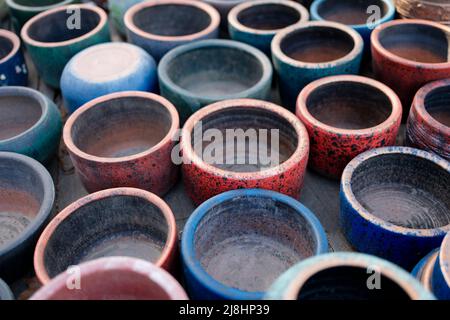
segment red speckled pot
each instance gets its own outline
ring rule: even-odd
[[[165,194],[175,183],[178,175],[178,169],[171,159],[171,152],[175,143],[179,121],[178,113],[173,105],[163,97],[147,92],[130,91],[110,94],[93,100],[74,112],[65,124],[63,138],[75,167],[86,189],[91,192],[117,187],[133,187],[147,190],[161,196]]]
[[[309,154],[309,139],[306,129],[296,117],[284,108],[269,102],[251,99],[236,99],[223,101],[212,104],[196,112],[186,123],[183,129],[181,144],[183,159],[182,171],[187,192],[197,205],[216,195],[229,190],[244,188],[257,188],[274,190],[298,199],[302,186]],[[235,140],[238,147],[227,152],[228,148],[222,148],[217,152],[222,155],[223,164],[218,161],[206,161],[205,155],[209,145],[203,141],[204,148],[199,154],[196,144],[193,145],[193,137],[203,134],[205,139],[210,129],[224,135],[224,142],[230,143],[231,139],[226,139],[224,132],[228,129],[239,129],[246,131],[250,129],[255,129],[258,141],[256,150],[264,152],[264,146],[270,148],[267,143],[261,141],[263,134],[261,130],[267,130],[267,141],[279,143],[279,149],[272,153],[280,161],[267,161],[264,165],[259,156],[256,162],[249,159],[257,153],[250,147],[251,143]],[[202,130],[195,130],[201,121]],[[278,130],[279,139],[276,139],[276,132],[271,129]]]
[[[401,121],[402,111],[401,102],[395,93],[382,83],[365,77],[349,75],[343,75],[324,78],[311,83],[301,91],[297,101],[297,115],[307,128],[311,141],[310,161],[309,165],[319,173],[332,178],[339,178],[348,162],[361,153],[367,150],[384,146],[394,145]]]
[[[407,124],[407,144],[410,146],[432,152],[450,161],[450,79],[432,82],[420,89],[416,95],[411,108]]]
[[[371,35],[373,67],[377,79],[386,84],[398,94],[404,107],[403,121],[406,121],[413,98],[419,88],[430,81],[450,78],[449,46],[450,28],[438,23],[422,20],[395,20],[378,26]]]

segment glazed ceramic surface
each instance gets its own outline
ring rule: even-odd
[[[422,19],[435,21],[443,24],[450,25],[450,3],[446,0],[394,0],[397,10],[400,16],[406,19]]]
[[[292,198],[275,192],[257,189],[249,189],[226,192],[203,203],[190,217],[185,227],[182,238],[182,257],[187,287],[192,298],[197,299],[261,299],[265,291],[278,276],[294,264],[308,257],[327,252],[328,248],[326,236],[320,223],[311,211]]]
[[[424,287],[426,289],[431,292],[433,291],[432,282],[433,270],[435,266],[436,260],[439,254],[439,248],[437,248],[424,257],[414,268],[411,274],[419,280]]]
[[[10,300],[14,300],[14,296],[7,284],[1,279],[0,280],[0,301]]]
[[[442,300],[450,300],[450,234],[449,232],[443,241],[434,265],[432,280],[432,287],[436,297]]]
[[[125,28],[123,19],[126,12],[126,11],[134,5],[138,3],[145,1],[143,0],[109,0],[108,2],[108,6],[110,14],[110,17],[114,24],[114,25],[119,32],[123,35],[125,35]]]
[[[200,0],[211,5],[216,8],[216,10],[220,13],[221,19],[221,30],[226,31],[228,27],[228,22],[227,18],[229,13],[231,9],[237,5],[246,1],[247,0]]]
[[[13,33],[6,30],[0,29],[0,86],[26,86],[28,83],[28,71],[21,48],[21,43],[19,38]]]

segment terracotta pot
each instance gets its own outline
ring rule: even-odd
[[[38,240],[34,256],[34,266],[37,277],[43,285],[73,265],[103,257],[114,256],[127,256],[143,259],[167,270],[174,270],[175,266],[174,261],[177,249],[177,235],[175,219],[171,210],[165,202],[154,194],[139,189],[127,188],[115,188],[101,191],[77,200],[62,211],[49,223]]]
[[[412,105],[407,123],[406,132],[406,139],[408,145],[421,149],[432,152],[450,161],[450,109],[448,106],[450,99],[450,79],[430,83],[420,89],[416,95]]]
[[[307,128],[311,141],[309,166],[318,172],[326,176],[339,179],[346,165],[359,154],[370,149],[386,146],[390,146],[395,144],[401,121],[402,113],[402,107],[399,99],[393,91],[378,81],[358,76],[345,75],[324,78],[313,82],[303,89],[297,100],[297,115]]]
[[[321,224],[312,212],[294,199],[276,192],[258,189],[230,191],[219,195],[202,204],[190,217],[183,231],[181,249],[187,287],[193,299],[211,299],[248,300],[261,299],[265,291],[277,277],[295,263],[311,256],[326,253],[328,249],[327,239]]]
[[[0,86],[27,86],[28,82],[28,71],[21,48],[21,43],[19,37],[12,32],[6,30],[0,29]]]
[[[14,296],[11,290],[5,282],[1,279],[0,280],[0,301],[10,300],[14,300]]]
[[[86,189],[90,192],[116,187],[133,187],[147,190],[163,196],[176,182],[179,168],[172,162],[171,155],[172,149],[175,144],[179,125],[178,115],[174,106],[167,100],[154,94],[136,91],[114,93],[100,97],[89,102],[74,112],[66,122],[63,133],[63,138],[75,167]]]
[[[402,120],[406,121],[413,98],[419,88],[431,81],[450,77],[450,62],[448,58],[448,38],[450,34],[450,28],[437,23],[421,20],[395,20],[379,26],[373,32],[371,38],[372,47],[373,67],[376,78],[386,84],[398,94],[404,107]]]
[[[450,200],[448,196],[450,192],[450,163],[443,159],[427,152],[405,147],[386,147],[365,152],[351,161],[344,171],[341,182],[341,220],[343,231],[347,239],[355,249],[362,252],[376,255],[391,261],[410,271],[421,258],[440,245],[446,233],[450,231]]]
[[[183,177],[187,193],[195,203],[199,204],[212,197],[225,191],[243,188],[259,188],[277,191],[293,197],[298,198],[303,185],[309,150],[309,139],[306,129],[295,116],[280,106],[264,101],[248,99],[238,99],[219,102],[208,106],[195,113],[186,123],[183,129],[181,144],[183,159]],[[223,138],[224,145],[211,144],[211,134],[216,134]],[[234,129],[242,129],[242,131],[229,131]],[[248,134],[249,139],[245,139],[244,134]],[[236,139],[232,138],[231,134],[235,134]],[[215,153],[210,149],[216,149]]]
[[[450,234],[449,232],[443,241],[434,265],[432,280],[432,287],[436,297],[442,300],[450,300]]]
[[[450,4],[445,0],[394,0],[397,10],[400,16],[406,19],[422,19],[435,21],[443,24],[450,25]]]
[[[74,279],[74,274],[69,272],[64,272],[53,279],[33,295],[30,300],[187,300],[188,298],[184,290],[178,282],[168,273],[164,270],[146,261],[134,258],[124,257],[109,257],[98,259],[80,264],[76,273],[80,276],[77,283],[71,281]],[[75,288],[72,289],[68,288],[68,283],[79,284],[79,289]]]

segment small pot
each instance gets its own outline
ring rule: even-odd
[[[131,44],[116,42],[92,46],[82,51],[72,58],[64,69],[61,79],[61,90],[64,97],[66,107],[70,114],[84,104],[98,97],[111,93],[123,91],[148,91],[155,92],[157,89],[157,79],[156,64],[153,58],[146,52],[140,48]]]
[[[24,272],[29,270],[33,250],[38,237],[50,218],[53,206],[55,195],[53,180],[47,170],[38,162],[28,157],[14,153],[0,152],[0,276],[6,280],[11,281],[21,276]]]
[[[333,22],[319,21],[321,22],[310,22],[286,28],[280,31],[274,38],[271,45],[273,63],[278,76],[280,93],[284,105],[294,111],[297,97],[301,90],[308,84],[313,81],[327,76],[343,74],[358,74],[363,52],[363,41],[360,35],[354,30],[347,26]]]
[[[11,290],[5,282],[1,279],[0,280],[0,301],[10,300],[14,300],[14,296]]]
[[[219,102],[206,107],[193,115],[186,123],[182,131],[181,147],[183,158],[182,172],[186,190],[193,201],[198,204],[216,195],[226,191],[243,188],[259,188],[277,191],[295,198],[299,197],[302,187],[308,160],[309,146],[309,140],[307,131],[300,121],[292,114],[283,108],[269,102],[249,99],[239,99]],[[211,134],[219,136],[213,139],[222,139],[225,145],[218,145],[211,144]],[[226,132],[234,129],[242,130],[242,135],[237,131],[232,131],[236,138],[234,139]],[[248,133],[248,140],[243,136]],[[215,149],[214,153],[209,149]]]
[[[450,300],[450,232],[444,239],[441,246],[440,250],[435,262],[432,279],[432,287],[435,294],[438,299],[445,300]]]
[[[421,20],[395,20],[379,26],[373,31],[371,38],[372,47],[373,67],[376,78],[386,84],[398,94],[404,107],[402,120],[406,121],[412,101],[417,91],[428,82],[441,79],[450,78],[450,62],[448,58],[448,52],[450,32],[450,28],[437,23]]]
[[[439,248],[437,248],[424,257],[414,268],[411,274],[419,280],[424,287],[426,289],[431,292],[433,291],[432,285],[432,281],[433,271],[435,264],[437,258],[439,254]]]
[[[370,255],[346,252],[321,255],[304,260],[287,271],[272,285],[265,298],[269,300],[435,300],[434,296],[425,289],[420,283],[404,270],[389,262]]]
[[[444,0],[439,1],[433,0],[394,0],[397,10],[400,16],[405,19],[422,19],[435,21],[443,24],[450,25],[450,3]]]
[[[131,7],[136,4],[145,1],[143,0],[109,0],[108,5],[109,15],[115,27],[120,34],[124,36],[126,32],[123,19],[126,12]]]
[[[146,50],[157,62],[170,50],[178,46],[200,40],[217,38],[220,19],[219,13],[211,6],[200,1],[192,0],[150,0],[135,5],[128,10],[124,17],[124,23],[126,28],[128,41],[141,47]]]
[[[271,55],[271,42],[276,33],[282,29],[295,24],[305,22],[309,20],[309,13],[307,9],[301,5],[293,1],[281,0],[258,0],[256,1],[244,2],[238,5],[231,10],[228,16],[228,25],[230,37],[234,40],[246,43],[259,49],[269,56]]]
[[[181,250],[187,287],[192,299],[256,300],[263,297],[265,291],[277,277],[294,264],[310,256],[326,253],[328,249],[327,237],[319,221],[312,212],[294,199],[275,192],[258,189],[246,189],[227,192],[210,199],[195,210],[186,224],[183,232]]]
[[[228,29],[228,18],[227,20],[228,15],[232,8],[246,1],[247,0],[203,0],[201,1],[207,3],[212,6],[220,13],[221,23],[220,28],[221,26],[221,30],[226,32]]]
[[[34,258],[34,267],[38,279],[44,285],[71,266],[84,262],[110,256],[127,256],[143,259],[167,270],[175,270],[174,260],[177,248],[177,235],[175,219],[171,210],[163,200],[155,195],[144,190],[129,188],[115,188],[101,191],[84,197],[71,204],[58,214],[47,226],[40,237],[36,246]]]
[[[421,150],[404,147],[386,147],[368,151],[358,156],[350,162],[344,171],[341,182],[341,224],[346,238],[355,249],[362,252],[376,255],[391,261],[410,271],[421,258],[440,245],[444,237],[450,230],[450,163],[439,157]]]
[[[27,86],[28,82],[28,71],[21,48],[21,43],[19,37],[12,32],[6,30],[0,29],[0,86]]]
[[[96,44],[110,41],[109,28],[108,26],[107,15],[104,10],[95,5],[74,5],[64,6],[48,10],[37,15],[30,19],[24,26],[21,32],[21,36],[24,42],[40,76],[41,76],[45,83],[55,88],[59,88],[61,75],[65,66],[74,55],[86,48]]]
[[[203,107],[218,101],[242,98],[251,98],[264,100],[268,99],[272,81],[272,67],[268,58],[260,51],[246,44],[235,41],[225,40],[204,40],[179,47],[166,54],[160,62],[158,68],[159,82],[162,95],[172,102],[177,108],[183,123],[192,113]]]
[[[73,282],[74,274],[70,272],[64,272],[53,279],[33,295],[29,300],[187,300],[188,298],[184,290],[178,282],[168,273],[164,270],[146,261],[134,258],[126,257],[106,257],[83,263],[78,266],[77,274],[79,275],[78,283]],[[79,288],[68,288],[68,283],[79,284]]]
[[[411,108],[406,128],[406,135],[407,145],[432,152],[450,161],[450,108],[448,107],[450,100],[450,79],[432,82],[426,85],[420,89],[416,95]]]
[[[339,179],[346,165],[359,154],[370,149],[394,145],[400,126],[402,114],[402,108],[399,98],[392,90],[380,82],[364,77],[349,75],[322,78],[311,83],[302,90],[297,101],[297,116],[305,125],[311,139],[311,150],[309,166],[318,172],[328,177]]]
[[[62,128],[62,121],[60,113],[56,105],[43,94],[36,90],[24,87],[2,87],[0,90],[0,127],[0,151],[6,151],[20,153],[33,158],[45,164],[49,163],[53,158],[57,151],[59,146]]]
[[[92,192],[115,187],[133,187],[147,190],[162,196],[175,184],[178,174],[178,169],[171,158],[171,152],[176,142],[177,132],[179,128],[179,119],[175,108],[169,101],[155,94],[136,91],[114,93],[100,97],[91,101],[75,111],[67,121],[64,128],[63,137],[73,163],[87,191]]]

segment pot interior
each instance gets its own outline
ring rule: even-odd
[[[415,24],[401,24],[388,27],[382,30],[379,34],[379,40],[382,46],[393,54],[408,60],[423,63],[444,63],[449,61],[449,54],[448,50],[449,44],[448,39],[449,35],[441,29],[427,25]]]
[[[450,127],[450,85],[437,88],[428,93],[425,99],[424,105],[427,112],[436,120],[445,126]]]
[[[311,26],[313,27],[304,28],[296,30],[290,33],[283,38],[280,44],[282,52],[291,58],[300,62],[313,63],[319,63],[328,62],[340,59],[349,54],[353,49],[355,45],[354,41],[351,35],[341,30],[330,27],[318,26]]]
[[[394,225],[412,229],[431,229],[443,227],[450,224],[450,173],[430,161],[409,154],[382,154],[364,161],[356,168],[352,176],[351,183],[353,193],[360,204],[373,215]]]
[[[318,13],[324,20],[337,22],[349,25],[363,25],[375,22],[371,20],[374,12],[367,9],[372,6],[376,6],[380,11],[380,18],[384,17],[388,11],[388,7],[384,1],[380,0],[360,0],[352,1],[332,0],[328,0],[321,3],[318,8]]]
[[[162,36],[184,36],[200,32],[207,28],[211,23],[211,17],[207,12],[195,6],[186,4],[161,4],[143,8],[133,15],[133,23],[141,30],[147,33]]]
[[[168,236],[169,226],[161,210],[155,205],[140,197],[121,195],[111,195],[111,196],[93,201],[82,206],[73,212],[59,224],[51,235],[46,245],[44,253],[44,265],[49,276],[53,277],[66,270],[69,266],[103,257],[116,256],[124,256],[138,258],[154,263],[160,258]]]
[[[251,197],[241,196],[216,204],[202,219],[196,229],[194,241],[195,254],[205,271],[216,280],[227,286],[250,292],[263,292],[272,284],[275,279],[290,267],[301,260],[314,255],[317,249],[317,243],[311,226],[308,221],[293,208],[274,199],[262,197]]]
[[[1,60],[8,56],[12,51],[14,47],[14,45],[12,41],[7,37],[0,35],[0,60]]]
[[[280,165],[289,159],[297,149],[299,138],[295,129],[290,122],[276,113],[265,109],[237,106],[232,108],[228,108],[214,112],[201,119],[201,126],[198,122],[193,132],[191,143],[197,155],[205,162],[217,168],[234,172],[259,172]]]
[[[19,5],[30,7],[36,7],[49,6],[57,4],[64,2],[64,0],[13,0],[13,2]]]
[[[81,150],[87,154],[99,157],[114,158],[124,157],[138,154],[147,151],[163,140],[169,132],[172,124],[172,119],[169,111],[165,106],[158,102],[148,98],[133,96],[127,96],[107,100],[99,103],[80,114],[74,122],[71,132],[71,136],[75,145]]]
[[[296,23],[302,18],[300,13],[292,7],[281,4],[262,4],[258,5],[254,5],[239,12],[236,19],[243,25],[249,28],[260,30],[276,30],[284,28]]]
[[[387,120],[392,112],[393,107],[390,99],[384,92],[377,88],[367,84],[357,82],[345,81],[323,84],[311,92],[307,99],[306,104],[308,111],[314,118],[323,123],[330,126],[343,129],[350,129],[354,130],[370,128],[378,125]]]

